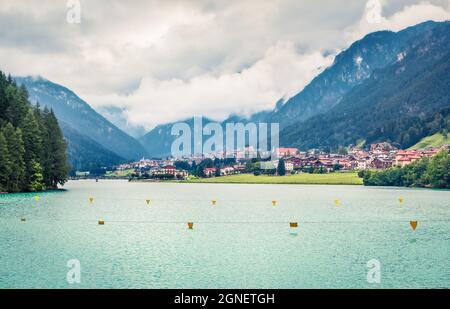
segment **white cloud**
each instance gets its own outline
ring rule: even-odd
[[[250,67],[241,72],[216,75],[208,73],[199,75],[187,80],[173,79],[160,81],[149,76],[144,78],[136,91],[127,96],[94,97],[90,100],[103,104],[112,104],[119,105],[127,110],[131,122],[142,124],[157,124],[163,122],[179,120],[192,115],[205,115],[217,119],[223,119],[233,112],[248,115],[257,111],[274,108],[274,103],[283,96],[289,97],[297,93],[300,87],[308,82],[322,69],[332,63],[332,56],[325,57],[319,53],[301,54],[297,52],[292,44],[284,42],[268,49],[263,58]]]
[[[41,75],[73,90],[94,107],[112,105],[124,108],[130,122],[148,127],[200,114],[214,118],[221,119],[234,112],[249,113],[273,107],[278,98],[291,96],[300,90],[314,77],[319,68],[329,64],[333,55],[353,41],[372,31],[384,29],[398,30],[428,19],[439,20],[449,19],[450,0],[431,0],[425,3],[418,0],[382,0],[379,11],[380,23],[370,25],[365,17],[366,1],[348,0],[343,6],[341,0],[329,0],[319,3],[315,0],[233,1],[134,0],[132,4],[121,0],[82,1],[82,17],[80,26],[67,24],[65,1],[3,0],[0,9],[0,28],[9,30],[0,32],[0,69],[16,75]]]
[[[422,2],[405,6],[401,11],[397,12],[390,16],[384,16],[382,11],[383,5],[385,6],[389,3],[385,0],[370,0],[361,20],[357,24],[350,27],[346,30],[347,36],[347,42],[350,43],[361,38],[365,35],[372,32],[383,30],[399,31],[410,26],[430,20],[437,21],[443,21],[450,20],[450,0],[447,0],[448,2],[447,6],[434,5],[427,1]]]

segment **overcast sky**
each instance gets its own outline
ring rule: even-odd
[[[205,115],[221,121],[231,113],[248,114],[273,107],[280,98],[287,98],[297,93],[316,75],[333,61],[334,55],[369,32],[384,29],[397,30],[428,20],[450,20],[450,0],[430,0],[425,2],[416,0],[279,0],[167,1],[81,0],[81,23],[67,23],[67,0],[0,0],[0,69],[14,75],[39,75],[69,88],[94,107],[111,105],[123,108],[129,121],[150,128],[157,124],[178,120],[194,115]]]

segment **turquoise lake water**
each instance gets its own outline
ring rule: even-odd
[[[0,196],[0,287],[5,288],[424,288],[450,288],[450,191],[388,188],[369,188],[358,186],[247,185],[205,184],[131,183],[124,181],[72,181],[65,185],[66,191],[39,194],[39,201],[34,200],[35,194],[13,194]],[[72,259],[79,259],[81,267],[81,284],[69,284],[66,280],[67,262]],[[373,259],[380,261],[381,283],[367,282],[368,262]],[[410,221],[419,221],[416,231],[411,230]],[[298,222],[298,229],[291,229],[288,222]],[[194,230],[188,230],[187,222],[194,222]],[[98,225],[98,220],[105,220],[105,225]],[[277,206],[272,206],[272,200],[277,200]],[[211,200],[217,200],[217,205],[213,206]]]

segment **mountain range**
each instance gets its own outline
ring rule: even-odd
[[[382,31],[369,34],[337,55],[332,65],[317,76],[300,92],[285,102],[277,102],[273,110],[259,112],[247,118],[234,115],[222,122],[222,126],[228,122],[254,122],[279,123],[281,128],[280,137],[281,146],[295,146],[303,148],[316,148],[345,146],[360,139],[371,141],[383,139],[394,142],[406,147],[429,131],[425,130],[417,133],[412,132],[413,138],[403,141],[400,135],[411,128],[409,115],[423,107],[425,111],[414,115],[420,117],[421,121],[449,105],[448,97],[449,87],[444,81],[446,76],[441,80],[439,91],[433,93],[421,92],[421,100],[426,100],[428,96],[433,96],[435,102],[425,107],[412,99],[419,89],[412,85],[407,89],[402,87],[413,83],[422,85],[421,91],[425,90],[423,83],[431,84],[432,75],[419,75],[433,66],[439,67],[440,63],[445,66],[444,54],[449,43],[450,23],[429,21],[397,32]],[[397,120],[402,119],[404,126],[397,128],[397,133],[391,136],[381,134],[377,136],[375,131],[366,131],[356,134],[356,130],[347,130],[346,124],[356,123],[362,130],[367,124],[360,122],[361,115],[372,114],[374,110],[386,108],[386,106],[381,106],[379,100],[390,100],[392,109],[396,110]],[[174,138],[169,134],[173,123],[168,123],[157,127],[139,140],[151,154],[165,155],[170,153],[170,146]],[[392,121],[386,114],[378,113],[379,118],[373,125],[387,125],[383,120]],[[407,70],[401,76],[403,83],[398,82],[392,72],[396,66],[401,70]],[[336,112],[341,116],[341,128],[334,128]],[[410,101],[396,102],[394,97],[408,97]],[[373,93],[373,80],[377,81],[378,93]],[[391,76],[381,78],[382,71]],[[334,131],[334,139],[327,138]],[[425,53],[416,54],[422,50],[429,50]],[[434,48],[436,43],[440,43],[439,48]],[[358,107],[358,113],[352,109]],[[345,108],[345,112],[340,113]]]
[[[276,103],[273,110],[259,112],[247,117],[232,115],[222,122],[223,127],[227,122],[278,122],[281,128],[280,141],[282,146],[290,146],[303,148],[335,148],[361,142],[390,141],[402,147],[409,147],[425,136],[430,135],[449,126],[448,117],[450,82],[449,78],[450,22],[434,22],[430,21],[396,32],[382,31],[369,34],[337,55],[332,65],[322,72],[297,94],[285,102],[281,101]],[[104,117],[98,113],[69,89],[41,78],[16,78],[18,83],[26,86],[30,95],[30,101],[51,107],[62,124],[64,134],[69,143],[69,156],[76,169],[110,165],[118,162],[138,159],[144,156],[161,157],[169,155],[174,137],[170,134],[173,123],[161,124],[138,139],[126,134],[124,130],[137,136],[143,133],[142,127],[129,127],[124,118],[120,116],[121,111],[114,108],[104,108],[100,110]],[[183,121],[193,127],[193,118],[188,118]],[[207,123],[213,120],[204,118],[202,122]]]
[[[424,44],[428,36],[442,29],[448,29],[448,23],[426,22],[398,32],[382,31],[369,34],[362,39],[354,43],[347,49],[337,55],[332,65],[316,77],[299,93],[290,99],[280,108],[276,109],[265,118],[266,122],[279,122],[282,127],[286,127],[294,123],[302,122],[314,116],[328,111],[341,102],[348,92],[371,77],[374,71],[384,68],[396,62],[406,56],[408,50]]]
[[[384,141],[389,141],[403,148],[407,148],[413,145],[425,136],[436,133],[427,129],[427,124],[433,122],[437,115],[442,115],[443,120],[446,116],[450,102],[450,23],[445,23],[427,30],[420,41],[416,40],[404,49],[401,56],[384,68],[375,70],[369,78],[346,94],[339,103],[323,113],[292,125],[283,130],[280,135],[281,143],[295,146],[300,148],[345,146],[351,144],[356,144],[358,140],[365,140],[369,143]],[[433,127],[433,130],[441,130],[450,125],[450,123],[443,123]]]
[[[128,160],[137,160],[148,154],[140,143],[132,137],[125,133],[97,112],[73,92],[67,88],[47,80],[41,77],[18,77],[14,79],[19,85],[23,85],[27,88],[29,95],[29,99],[32,104],[39,104],[52,109],[61,125],[65,137],[68,141],[69,154],[70,162],[73,168],[84,170],[85,169],[91,169],[96,167],[109,166]]]

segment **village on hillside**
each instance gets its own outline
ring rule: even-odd
[[[281,161],[284,166],[285,174],[306,173],[327,173],[341,171],[382,170],[397,166],[403,167],[424,157],[432,157],[443,149],[450,150],[448,145],[439,147],[417,150],[401,150],[386,142],[371,145],[367,148],[350,147],[342,153],[327,153],[315,150],[307,151],[301,151],[296,148],[275,148],[277,160],[256,160],[255,150],[251,147],[235,152],[232,159],[228,158],[225,153],[216,153],[209,155],[162,159],[141,159],[140,161],[123,164],[114,167],[112,171],[107,173],[105,177],[118,178],[123,178],[127,177],[136,178],[185,180],[191,177],[219,177],[247,173],[276,175]],[[88,176],[89,174],[80,174],[77,176]]]

